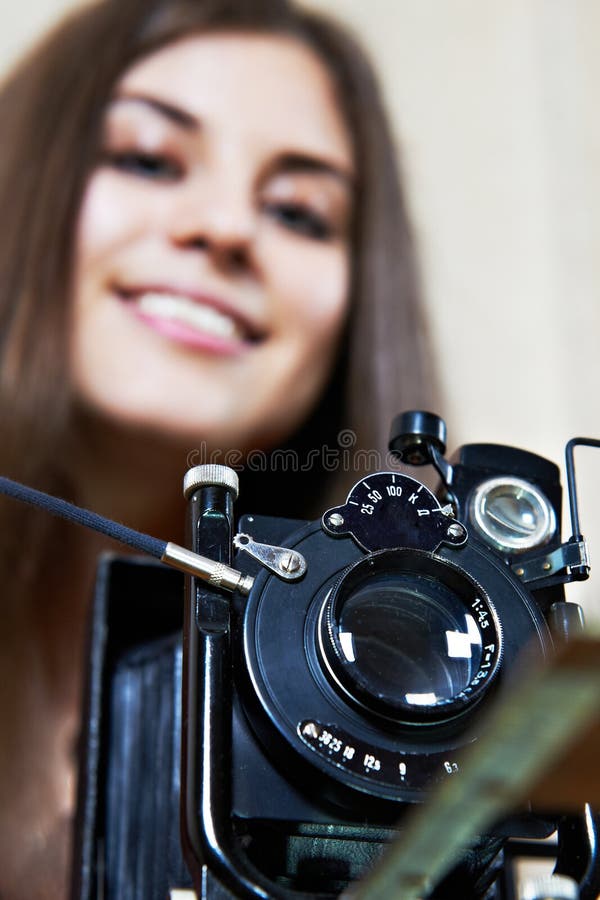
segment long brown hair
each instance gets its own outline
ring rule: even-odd
[[[190,33],[226,29],[292,35],[310,45],[330,72],[353,141],[358,173],[352,256],[353,267],[351,311],[346,340],[330,386],[316,411],[291,444],[302,448],[331,444],[340,428],[352,428],[357,435],[357,446],[384,449],[390,415],[406,407],[430,406],[435,390],[420,301],[413,245],[396,164],[396,156],[373,71],[354,39],[339,25],[280,0],[103,0],[71,15],[37,46],[5,81],[0,93],[0,207],[4,212],[4,227],[0,245],[0,410],[3,426],[0,459],[1,472],[47,488],[74,495],[60,466],[61,451],[73,417],[66,352],[75,224],[86,180],[94,164],[103,112],[121,75],[135,60]],[[0,506],[3,550],[11,558],[26,526],[41,529],[36,542],[47,542],[44,524],[16,511],[12,504]],[[330,474],[319,472],[294,494],[306,511],[322,504],[320,499],[332,486],[355,478],[340,468]]]

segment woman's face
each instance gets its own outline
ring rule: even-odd
[[[286,438],[302,421],[318,399],[330,372],[347,311],[353,160],[349,136],[335,102],[328,74],[313,52],[295,39],[260,35],[214,34],[193,37],[165,47],[132,67],[121,80],[106,114],[101,156],[89,180],[78,224],[72,361],[75,390],[85,406],[119,424],[156,431],[179,440],[204,440],[208,446],[265,447]]]

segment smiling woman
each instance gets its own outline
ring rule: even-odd
[[[391,141],[372,72],[355,42],[335,25],[278,0],[104,0],[72,15],[21,63],[0,91],[0,204],[12,217],[0,246],[0,408],[3,424],[0,471],[168,540],[182,540],[181,477],[191,450],[202,446],[207,454],[235,450],[243,463],[251,449],[269,452],[282,445],[315,461],[324,445],[335,448],[340,428],[354,429],[358,447],[383,449],[390,415],[403,407],[430,404],[433,392],[409,229],[397,178]],[[16,900],[66,896],[76,772],[73,749],[78,731],[87,608],[97,555],[107,545],[6,503],[1,504],[0,569],[3,587],[0,657],[0,895]],[[360,471],[314,465],[300,472],[242,473],[242,502],[253,511],[306,516],[320,512],[330,496],[339,502]]]
[[[210,449],[233,445],[244,451],[278,443],[303,421],[324,386],[333,365],[347,312],[349,276],[349,232],[352,208],[353,150],[326,71],[311,50],[296,39],[213,33],[176,42],[133,67],[120,82],[106,114],[101,159],[88,184],[79,221],[73,341],[73,379],[81,399],[114,419],[167,432],[193,446],[199,434]]]

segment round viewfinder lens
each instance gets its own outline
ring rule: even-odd
[[[546,543],[556,532],[556,518],[551,504],[542,492],[535,486],[523,480],[507,476],[507,477],[489,479],[478,486],[470,500],[470,515],[478,530],[491,545],[505,552],[523,552]]]

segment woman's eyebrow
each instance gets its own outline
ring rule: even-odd
[[[306,153],[294,152],[281,155],[273,167],[273,173],[312,173],[332,176],[350,188],[354,185],[355,177],[351,168],[327,158]]]
[[[111,105],[126,103],[131,103],[138,104],[160,114],[162,116],[187,131],[197,131],[200,127],[200,122],[195,116],[178,106],[170,102],[151,95],[140,94],[120,93],[113,98]]]

